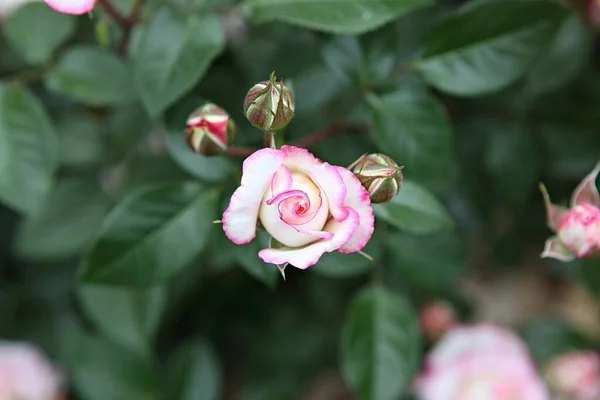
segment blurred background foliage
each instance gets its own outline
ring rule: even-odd
[[[167,0],[113,0],[111,13],[103,0],[89,16],[75,17],[56,13],[40,2],[27,3],[2,19],[0,51],[0,338],[34,341],[69,370],[73,399],[91,400],[334,399],[389,400],[409,398],[409,383],[428,344],[421,337],[415,310],[428,301],[441,298],[452,302],[464,320],[491,320],[518,328],[539,363],[568,348],[599,348],[600,265],[594,261],[563,263],[538,259],[548,232],[538,182],[544,181],[555,201],[564,201],[600,158],[600,50],[596,26],[585,1],[523,0],[319,0]],[[348,165],[363,153],[383,151],[405,167],[405,185],[396,200],[376,207],[376,233],[365,250],[375,259],[373,263],[357,255],[328,254],[306,272],[288,268],[285,282],[276,267],[256,257],[267,237],[242,247],[231,244],[213,221],[219,218],[240,178],[241,159],[224,156],[206,158],[187,149],[183,137],[186,117],[206,100],[226,108],[238,125],[235,146],[262,146],[263,136],[246,122],[241,108],[246,91],[274,71],[294,90],[297,116],[282,134],[291,144],[318,130],[327,134],[308,149],[331,164]]]

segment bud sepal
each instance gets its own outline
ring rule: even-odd
[[[392,159],[384,154],[376,153],[374,154],[364,155],[354,162],[349,168],[357,177],[369,193],[371,202],[375,204],[385,203],[393,199],[399,192],[402,186],[403,176],[402,170],[404,166],[400,166]]]
[[[270,80],[257,83],[249,90],[245,98],[244,105],[244,113],[249,122],[254,126],[263,131],[268,132],[276,131],[285,127],[293,119],[295,107],[293,95],[289,89],[285,87],[282,79],[277,83],[274,71],[271,75]]]

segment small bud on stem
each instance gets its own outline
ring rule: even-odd
[[[195,110],[189,117],[186,124],[185,138],[188,145],[193,151],[208,156],[212,156],[225,152],[232,141],[235,134],[235,125],[226,112],[221,108],[213,104],[208,103]]]
[[[273,71],[269,81],[264,81],[256,84],[247,93],[244,103],[244,113],[246,117],[252,125],[263,131],[275,131],[283,128],[291,121],[294,115],[294,100],[291,91],[283,85],[283,80],[276,82],[276,77]]]
[[[369,193],[372,203],[383,203],[391,200],[397,195],[401,187],[403,178],[402,167],[389,157],[383,154],[375,153],[377,154],[364,155],[354,162],[349,168],[358,178]]]

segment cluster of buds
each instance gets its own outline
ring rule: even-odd
[[[196,109],[189,117],[186,124],[185,137],[187,144],[193,151],[206,156],[216,155],[225,152],[232,141],[235,134],[235,124],[228,114],[221,108],[213,104],[209,103]]]
[[[570,208],[559,206],[551,203],[548,193],[544,185],[540,185],[546,207],[548,227],[558,234],[550,238],[546,242],[545,248],[541,256],[554,258],[563,261],[569,261],[575,258],[595,258],[600,256],[600,210],[599,206],[600,198],[595,183],[597,176],[600,171],[600,163],[598,163],[594,170],[587,175],[576,188],[571,197]]]
[[[284,86],[283,80],[277,82],[274,71],[269,80],[260,82],[254,85],[248,92],[245,98],[244,105],[244,113],[249,122],[257,128],[265,132],[270,132],[279,130],[283,128],[291,121],[294,116],[294,108],[295,106],[293,96],[290,90]]]
[[[349,168],[358,178],[369,193],[372,203],[378,204],[390,201],[398,194],[401,188],[403,179],[402,167],[389,157],[383,154],[376,153],[374,154],[364,155],[354,162]]]

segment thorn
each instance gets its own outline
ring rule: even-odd
[[[372,257],[366,253],[362,251],[358,251],[358,255],[359,254],[364,257],[370,261],[374,261],[373,257]]]
[[[277,266],[280,272],[281,273],[284,280],[285,281],[286,281],[285,270],[286,266],[287,268],[288,263],[284,263],[286,264],[278,264]]]
[[[211,222],[214,224],[221,224],[222,222],[222,220],[215,220]]]

